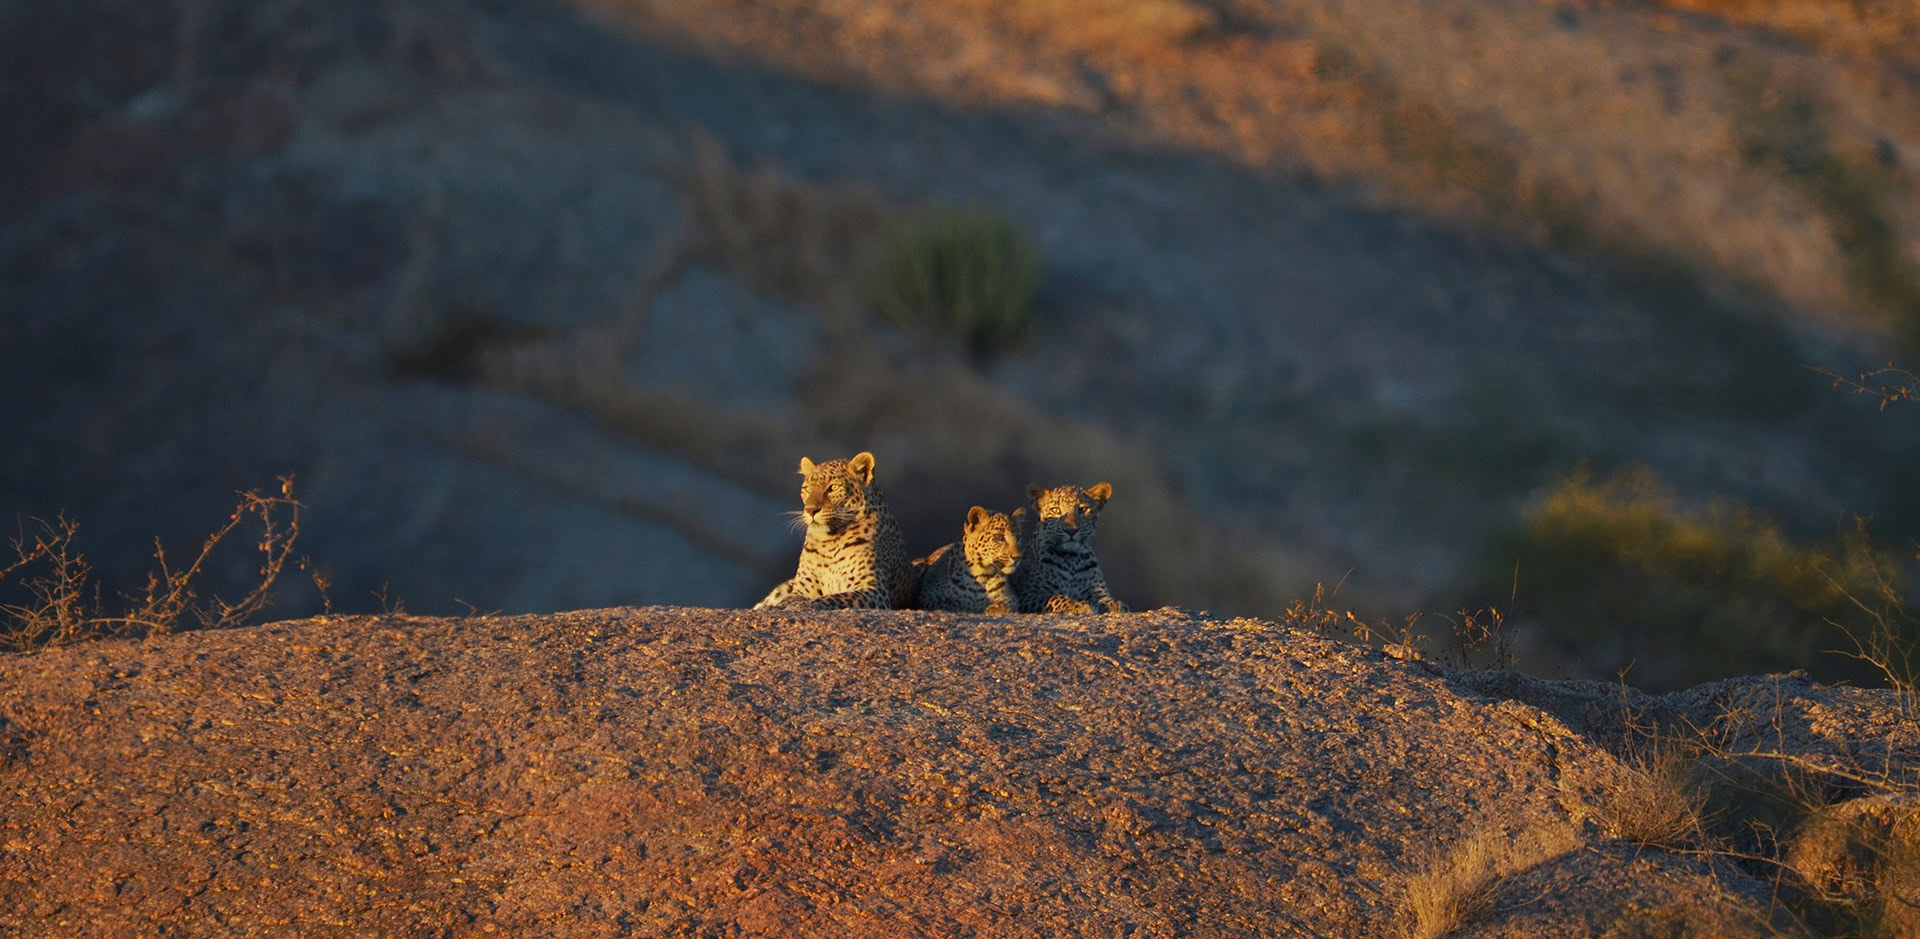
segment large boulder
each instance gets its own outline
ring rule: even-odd
[[[1491,836],[1532,849],[1497,852],[1493,899],[1468,926],[1479,935],[1578,935],[1613,922],[1759,923],[1768,907],[1765,887],[1735,870],[1604,836],[1606,798],[1632,768],[1546,710],[1472,689],[1425,663],[1252,620],[1218,621],[1175,611],[1084,618],[963,616],[904,612],[784,613],[648,607],[507,618],[335,617],[65,648],[0,658],[0,932],[40,935],[312,933],[591,935],[1148,936],[1392,935],[1408,927],[1407,889],[1461,845]]]

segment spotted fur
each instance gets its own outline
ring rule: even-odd
[[[1019,523],[1025,515],[1024,508],[1009,514],[993,513],[978,504],[969,510],[958,552],[951,543],[914,562],[918,575],[918,604],[921,609],[979,613],[1015,613],[1018,605],[1011,589],[1010,576],[1020,562]]]
[[[804,456],[800,462],[802,508],[795,517],[807,529],[795,576],[774,588],[755,608],[845,609],[854,608],[898,609],[911,606],[915,583],[899,528],[874,481],[874,456],[863,451],[850,459],[815,464]]]
[[[1098,515],[1112,494],[1112,487],[1104,482],[1085,489],[1070,484],[1049,489],[1033,484],[1027,491],[1034,510],[1033,526],[1022,543],[1022,561],[1011,580],[1021,613],[1055,613],[1126,612],[1126,606],[1111,596],[1097,557],[1089,543],[1096,530]]]

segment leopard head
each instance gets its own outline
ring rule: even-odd
[[[1020,545],[1017,526],[1024,517],[1025,509],[1016,510],[1012,515],[990,512],[982,506],[975,505],[970,510],[964,527],[963,542],[965,554],[970,569],[977,575],[989,573],[1010,574],[1017,565],[1020,557]]]
[[[1036,484],[1029,486],[1028,493],[1036,518],[1036,534],[1041,543],[1054,544],[1070,541],[1086,543],[1096,531],[1098,515],[1112,494],[1111,484],[1103,482],[1084,489],[1070,484],[1049,489]]]
[[[801,489],[801,509],[795,518],[812,532],[834,535],[841,534],[853,523],[870,512],[880,501],[874,482],[875,459],[871,453],[864,451],[849,459],[829,461],[817,464],[805,457],[800,459],[799,472],[803,477]]]

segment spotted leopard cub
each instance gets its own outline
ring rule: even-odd
[[[1017,604],[1009,579],[1020,563],[1019,524],[1025,514],[1024,508],[1009,514],[992,513],[978,504],[969,510],[958,552],[951,543],[914,562],[918,576],[918,604],[920,609],[991,614],[1017,612]]]
[[[843,609],[848,608],[896,609],[911,606],[915,584],[901,533],[874,480],[875,459],[870,452],[862,452],[851,458],[816,464],[804,456],[800,462],[802,509],[795,514],[796,522],[805,525],[806,533],[795,576],[772,590],[755,608]]]
[[[1033,526],[1022,543],[1022,562],[1011,579],[1021,613],[1126,612],[1126,606],[1111,596],[1097,558],[1089,542],[1096,530],[1098,515],[1112,494],[1112,487],[1104,481],[1086,489],[1070,485],[1050,489],[1032,484],[1027,492],[1035,512]]]

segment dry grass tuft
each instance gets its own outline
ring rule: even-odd
[[[11,541],[16,560],[0,571],[0,584],[24,572],[38,572],[13,582],[24,599],[0,605],[0,649],[20,651],[93,639],[164,634],[190,628],[218,629],[246,625],[271,605],[273,584],[290,561],[310,572],[325,602],[326,581],[303,557],[295,559],[292,552],[300,530],[300,504],[293,496],[293,477],[281,477],[278,496],[245,491],[226,523],[209,535],[194,558],[182,568],[173,566],[163,546],[155,541],[155,568],[141,594],[123,596],[128,605],[124,612],[109,613],[90,565],[73,544],[79,525],[63,516],[52,522],[35,520],[41,530],[30,538],[24,534]],[[218,547],[250,520],[258,525],[259,581],[246,593],[232,602],[215,595],[201,602],[195,585]]]
[[[1329,600],[1338,595],[1341,583],[1328,592],[1323,583],[1317,583],[1310,598],[1294,600],[1280,615],[1279,622],[1284,626],[1352,640],[1369,645],[1378,644],[1400,651],[1403,657],[1417,657],[1429,640],[1417,627],[1424,615],[1418,612],[1407,614],[1398,624],[1387,618],[1372,621],[1351,609],[1329,607]]]
[[[1511,834],[1498,825],[1484,824],[1418,869],[1404,884],[1402,923],[1407,939],[1438,939],[1487,914],[1493,907],[1501,880],[1577,849],[1580,840],[1571,828],[1534,828]]]
[[[1657,741],[1628,756],[1629,771],[1618,784],[1607,791],[1605,800],[1597,807],[1596,819],[1608,836],[1652,847],[1673,847],[1701,839],[1705,797],[1698,765],[1692,754],[1677,742]]]
[[[1497,884],[1496,870],[1498,853],[1506,840],[1503,832],[1491,831],[1469,838],[1437,863],[1430,865],[1408,881],[1406,892],[1406,909],[1410,922],[1407,932],[1409,939],[1435,939],[1448,934],[1483,915],[1491,908]]]

